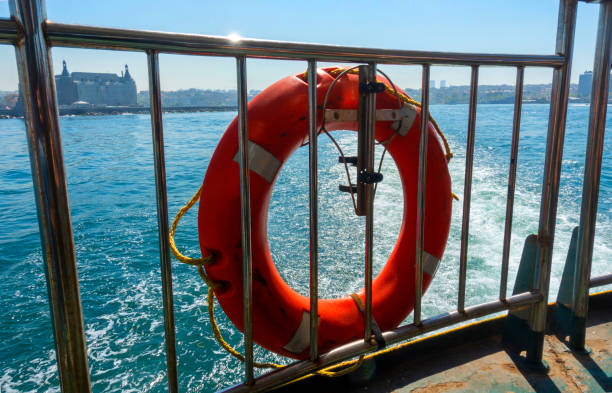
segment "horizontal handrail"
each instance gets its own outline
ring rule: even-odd
[[[456,311],[442,314],[423,320],[418,325],[414,324],[405,325],[383,333],[383,337],[388,345],[394,344],[422,334],[455,324],[498,312],[514,309],[539,302],[543,298],[541,293],[526,292],[509,297],[504,301],[497,300],[465,308],[463,312]],[[296,362],[285,367],[264,375],[256,379],[253,385],[246,385],[242,384],[231,387],[222,392],[256,392],[265,390],[308,374],[353,357],[365,354],[376,350],[376,345],[365,342],[362,338],[320,355],[319,359],[315,362],[307,360]]]
[[[590,281],[589,282],[589,288],[591,288],[612,284],[612,273],[608,274],[595,277],[591,277]]]
[[[225,37],[191,34],[109,28],[66,24],[46,21],[43,26],[49,43],[53,46],[62,46],[105,49],[128,50],[156,50],[161,52],[203,55],[242,56],[257,58],[288,59],[298,59],[307,60],[315,58],[321,61],[356,62],[374,62],[386,64],[424,64],[523,66],[544,67],[561,67],[566,61],[565,56],[553,55],[500,54],[416,51],[366,48],[250,39],[233,40]],[[11,42],[18,38],[19,30],[17,24],[10,19],[0,18],[0,41]]]
[[[57,23],[46,21],[45,28],[48,39],[52,45],[131,50],[142,50],[153,49],[171,53],[219,55],[282,59],[299,59],[306,60],[314,58],[323,61],[395,63],[396,64],[464,64],[534,66],[556,67],[564,65],[565,57],[555,55],[525,55],[440,52],[377,49],[339,46],[250,39],[233,40],[226,37],[149,31],[144,31],[84,26]]]

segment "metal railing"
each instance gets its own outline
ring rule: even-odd
[[[579,232],[579,243],[577,257],[580,263],[576,277],[578,281],[576,285],[577,291],[576,305],[585,305],[589,287],[596,287],[612,283],[612,273],[596,277],[590,278],[591,263],[592,259],[600,179],[604,140],[610,77],[612,41],[612,3],[608,2],[601,5],[600,11],[593,72],[593,77],[587,143],[585,155],[585,164]],[[586,310],[580,312],[586,316]]]
[[[598,29],[594,61],[589,119],[580,216],[580,223],[578,229],[572,288],[572,300],[570,306],[573,321],[585,321],[588,315],[588,303],[589,289],[608,284],[612,284],[612,273],[591,278],[591,266],[593,254],[601,169],[603,153],[610,75],[610,71],[612,64],[612,2],[603,2],[600,7]],[[585,343],[586,327],[584,323],[574,323],[570,337],[570,344],[577,349],[584,349]]]
[[[88,368],[70,214],[67,194],[50,52],[51,46],[145,51],[148,58],[153,146],[154,153],[169,392],[178,392],[171,267],[168,239],[168,218],[158,53],[236,57],[237,75],[243,290],[244,296],[245,383],[232,387],[228,391],[257,391],[267,389],[336,363],[378,349],[371,339],[372,243],[373,200],[369,197],[366,218],[365,337],[322,354],[311,344],[309,359],[296,362],[255,379],[253,372],[251,222],[249,179],[246,59],[251,58],[303,60],[307,62],[308,74],[310,257],[310,343],[317,343],[318,266],[317,125],[316,67],[319,60],[367,64],[371,75],[375,75],[377,64],[422,65],[422,118],[428,118],[430,65],[461,65],[472,67],[467,142],[457,311],[425,319],[421,318],[427,139],[427,122],[422,122],[420,131],[416,255],[417,276],[413,322],[383,333],[384,340],[390,344],[474,318],[529,305],[533,310],[529,326],[533,332],[543,335],[546,315],[567,106],[577,0],[560,0],[556,49],[554,55],[521,55],[388,50],[244,39],[236,42],[224,37],[115,29],[54,23],[47,20],[42,0],[14,0],[10,2],[12,20],[0,19],[0,42],[14,44],[16,50],[32,169],[50,298],[60,381],[64,392],[90,392]],[[516,66],[516,87],[499,300],[465,307],[469,222],[479,66]],[[554,69],[545,159],[538,237],[539,245],[538,275],[534,291],[507,296],[509,255],[525,67],[548,67]],[[595,134],[588,139],[598,153],[599,164],[585,168],[585,188],[598,186],[607,95],[594,93],[592,121]],[[583,202],[583,216],[593,220],[580,225],[585,227],[585,265],[583,278],[588,277],[597,200],[595,191],[595,202]],[[610,68],[610,7],[607,3],[601,6],[605,27],[599,29],[609,55],[600,65]],[[527,351],[529,359],[541,362],[542,345]],[[369,102],[369,129],[373,129],[375,104]],[[590,279],[590,285],[612,281],[608,276]],[[605,94],[608,85],[605,75]]]

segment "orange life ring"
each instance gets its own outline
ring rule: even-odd
[[[253,337],[257,344],[279,354],[298,359],[308,358],[310,299],[299,294],[286,284],[276,269],[270,253],[267,235],[267,213],[275,179],[282,165],[308,138],[308,99],[307,84],[303,75],[293,75],[280,80],[257,95],[248,105],[249,150],[252,221],[253,305]],[[216,262],[206,266],[206,273],[211,280],[224,283],[215,293],[223,310],[238,329],[243,330],[242,269],[237,119],[233,120],[222,137],[210,161],[203,184],[198,215],[199,240],[203,256],[214,254]],[[404,196],[403,221],[397,242],[385,266],[373,282],[373,317],[383,331],[397,327],[413,309],[415,288],[416,211],[420,124],[420,108],[411,106],[413,124],[403,135],[396,135],[388,147],[400,174]],[[427,288],[443,254],[449,231],[451,215],[451,182],[444,150],[430,121],[429,127],[424,248],[424,263],[423,292]],[[364,320],[362,313],[353,298],[348,296],[338,299],[320,299],[318,306],[319,318],[319,349],[323,352],[363,336]],[[347,74],[336,83],[328,99],[327,109],[356,109],[358,105],[358,75]],[[320,108],[338,68],[318,69],[317,99]],[[377,93],[377,109],[398,109],[398,98],[389,92]],[[376,125],[376,140],[385,141],[395,133],[391,121],[378,121]],[[326,130],[356,130],[356,122],[326,122]],[[362,289],[357,295],[364,301],[364,293]],[[319,110],[319,123],[323,113]]]

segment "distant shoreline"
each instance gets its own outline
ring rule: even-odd
[[[101,116],[130,114],[150,114],[150,107],[99,107],[97,108],[59,108],[59,116]],[[238,111],[237,106],[203,106],[201,107],[187,106],[181,107],[162,107],[162,112],[167,113],[185,113],[208,112],[223,112]],[[23,114],[17,113],[13,110],[4,110],[0,109],[0,119],[23,118]],[[513,105],[513,103],[501,102],[488,102],[484,103],[477,103],[480,105]],[[571,100],[568,104],[589,104],[589,100]],[[550,102],[530,101],[523,101],[523,104],[547,104]],[[433,105],[468,105],[464,103],[446,103],[444,104],[430,104]]]
[[[150,108],[138,106],[139,107],[110,107],[82,108],[59,108],[59,116],[101,116],[127,114],[150,114]],[[166,113],[180,113],[203,112],[220,112],[237,111],[237,106],[203,106],[199,107],[189,106],[183,107],[162,107],[162,111]],[[0,110],[0,119],[5,118],[22,118],[24,114],[17,113],[13,110]]]

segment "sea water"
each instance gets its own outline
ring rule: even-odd
[[[164,392],[167,388],[154,175],[149,115],[61,117],[60,124],[75,242],[92,389],[96,392]],[[51,323],[23,119],[0,120],[0,310],[0,392],[36,392],[59,391]],[[484,105],[478,106],[470,222],[466,302],[468,306],[498,298],[513,112],[512,105]],[[350,195],[338,192],[338,184],[347,184],[343,167],[337,162],[338,154],[326,136],[319,136],[320,230],[320,296],[338,298],[363,287],[363,256],[364,220],[353,215]],[[242,365],[219,347],[211,333],[206,300],[207,289],[194,268],[172,261],[180,391],[210,392],[242,381]],[[269,212],[268,235],[273,258],[284,279],[301,294],[308,294],[308,147],[300,148],[283,167],[275,185]],[[217,143],[236,112],[164,114],[169,211],[172,217],[198,188]],[[523,105],[510,258],[509,294],[513,286],[525,236],[537,232],[549,105]],[[467,107],[460,104],[430,108],[456,154],[450,164],[453,190],[461,199],[454,202],[450,238],[438,273],[423,300],[424,318],[456,309],[466,143]],[[556,295],[573,227],[578,225],[589,107],[569,105],[551,279],[551,301]],[[379,185],[375,203],[375,274],[380,271],[394,245],[401,226],[402,200],[399,175],[388,154],[383,165],[384,181]],[[593,275],[609,273],[612,256],[612,140],[608,134],[605,147],[593,261]],[[198,257],[197,212],[189,212],[179,226],[176,241],[185,254]],[[217,319],[225,339],[242,351],[241,335],[216,306]],[[335,135],[346,154],[356,153],[356,133],[336,131]],[[256,359],[284,362],[279,357],[256,347]]]

